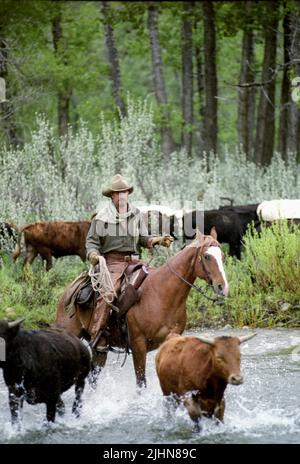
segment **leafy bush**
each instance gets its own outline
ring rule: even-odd
[[[245,248],[242,261],[235,260],[231,257],[227,257],[226,272],[230,288],[230,295],[225,301],[224,306],[217,306],[209,303],[192,290],[188,303],[191,324],[196,323],[200,324],[212,323],[221,324],[228,323],[235,326],[268,326],[283,325],[300,326],[300,228],[296,225],[289,226],[287,221],[280,221],[269,227],[263,225],[260,234],[249,228],[244,240]],[[202,311],[198,311],[199,305]]]
[[[229,153],[226,149],[219,156],[205,155],[201,158],[188,159],[184,151],[174,152],[168,161],[163,157],[157,139],[153,111],[147,102],[135,102],[128,98],[128,115],[115,122],[106,122],[103,117],[100,118],[101,128],[96,140],[82,121],[75,135],[70,127],[68,138],[57,139],[44,116],[37,116],[37,129],[32,134],[32,140],[21,149],[0,147],[0,220],[13,221],[19,225],[28,222],[43,220],[76,220],[89,218],[102,201],[101,190],[109,181],[112,175],[119,172],[128,177],[135,189],[131,198],[134,203],[158,203],[178,207],[195,204],[196,201],[203,201],[206,209],[217,208],[220,204],[220,197],[225,196],[232,198],[235,204],[244,204],[276,198],[297,198],[300,190],[300,176],[295,157],[290,156],[287,164],[275,153],[269,168],[262,168],[249,161],[238,150],[234,153]]]

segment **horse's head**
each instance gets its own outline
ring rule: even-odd
[[[197,230],[195,239],[190,246],[196,246],[198,251],[197,252],[195,263],[195,272],[197,276],[205,280],[213,286],[214,290],[218,295],[227,296],[229,291],[229,288],[223,264],[224,262],[224,255],[217,240],[217,233],[215,227],[210,230],[210,235],[204,235],[199,231]]]

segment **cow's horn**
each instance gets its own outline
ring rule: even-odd
[[[240,343],[243,343],[249,340],[255,336],[257,335],[257,333],[253,333],[253,334],[248,335],[240,337],[239,336]]]
[[[25,319],[26,318],[22,318],[17,320],[16,321],[10,322],[8,324],[9,329],[16,327],[16,326],[21,324]]]
[[[214,345],[214,340],[213,338],[209,338],[200,336],[201,337],[198,337],[199,340],[205,343],[210,345]]]

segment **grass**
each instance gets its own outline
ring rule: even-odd
[[[230,257],[226,257],[226,273],[230,288],[230,294],[221,307],[209,302],[192,290],[188,300],[189,327],[197,325],[220,325],[229,324],[234,327],[300,327],[300,228],[296,226],[288,226],[287,220],[274,223],[271,227],[263,226],[260,235],[254,230],[248,230],[244,240],[245,246],[241,262]],[[204,287],[203,283],[197,282]]]
[[[7,319],[12,320],[18,318],[25,317],[24,327],[36,328],[45,326],[54,322],[55,318],[56,308],[59,298],[66,286],[86,268],[86,265],[76,258],[65,258],[57,260],[54,266],[49,272],[45,272],[41,260],[36,260],[30,270],[24,275],[22,267],[22,261],[20,258],[15,265],[13,264],[10,257],[6,255],[2,257],[2,265],[0,269],[0,319]]]
[[[225,267],[231,293],[221,306],[207,300],[194,290],[191,290],[188,300],[188,328],[203,326],[223,327],[227,324],[233,327],[300,327],[300,228],[295,226],[289,227],[286,220],[268,227],[263,226],[259,237],[256,231],[249,230],[245,238],[245,247],[241,262],[227,255]],[[79,258],[71,257],[56,260],[53,268],[47,274],[40,260],[35,261],[29,273],[24,277],[21,258],[14,265],[9,255],[2,253],[0,272],[0,319],[14,319],[25,316],[25,327],[42,327],[55,321],[57,302],[65,287],[87,267],[87,263],[82,263]],[[151,265],[159,265],[164,263],[166,259],[165,253],[154,256]],[[197,283],[211,297],[213,293],[204,282],[198,279]],[[149,259],[147,251],[142,258]]]

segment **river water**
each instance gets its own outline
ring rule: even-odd
[[[50,427],[44,427],[45,405],[32,406],[25,403],[24,407],[22,428],[18,431],[11,427],[7,397],[7,391],[0,371],[0,443],[71,443],[134,444],[138,443],[159,444],[236,443],[300,443],[300,330],[257,330],[258,336],[242,345],[242,373],[244,377],[244,384],[240,386],[228,386],[225,393],[226,405],[224,424],[217,424],[208,419],[204,419],[201,432],[195,432],[192,422],[184,408],[179,407],[170,418],[167,413],[155,370],[154,357],[156,352],[149,353],[147,368],[148,388],[137,393],[131,355],[122,368],[123,355],[110,354],[107,364],[101,374],[95,391],[87,384],[83,397],[84,403],[81,417],[77,419],[72,416],[71,410],[74,394],[72,388],[62,396],[66,405],[66,414],[63,418],[58,417],[56,423]],[[235,330],[208,330],[200,333],[213,336],[234,334],[241,335],[248,334],[249,330]],[[186,335],[197,335],[197,332],[187,332]]]

